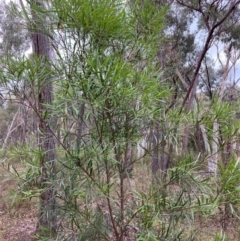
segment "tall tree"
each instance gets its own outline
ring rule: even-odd
[[[199,73],[204,59],[209,49],[213,45],[213,40],[220,36],[220,34],[226,30],[224,24],[227,20],[236,10],[238,5],[239,5],[240,1],[237,0],[229,2],[225,2],[221,0],[215,1],[200,1],[197,3],[189,1],[181,0],[176,0],[177,3],[184,7],[185,7],[191,11],[194,11],[200,18],[200,25],[204,26],[207,34],[202,48],[197,57],[192,77],[190,79],[191,83],[184,98],[180,112],[181,114],[183,107],[187,104],[187,111],[189,112],[192,107],[192,102],[193,100],[192,95],[194,95],[196,90],[195,86],[197,86],[199,79]],[[183,153],[186,154],[188,145],[189,133],[189,128],[187,124],[184,132],[183,145]]]
[[[43,191],[40,196],[40,206],[38,223],[36,232],[44,235],[46,230],[46,234],[54,234],[56,230],[56,200],[53,182],[55,171],[55,143],[53,135],[53,118],[49,106],[53,101],[53,97],[51,77],[51,62],[52,48],[51,42],[45,31],[47,24],[44,14],[45,6],[43,1],[37,0],[33,0],[30,2],[32,15],[32,36],[34,64],[38,66],[38,71],[36,74],[39,89],[38,90],[38,104],[39,126],[39,147],[41,155],[40,162],[41,172],[40,185]]]
[[[162,41],[157,54],[159,67],[160,69],[164,70],[164,74],[160,77],[159,82],[168,82],[168,87],[172,95],[168,103],[165,111],[164,111],[161,116],[155,118],[154,130],[152,133],[153,150],[152,169],[153,175],[157,174],[158,169],[164,176],[170,164],[171,157],[173,153],[173,140],[172,136],[167,134],[176,123],[171,123],[167,121],[168,112],[176,106],[179,93],[179,89],[183,87],[177,82],[178,77],[176,73],[178,69],[182,71],[185,70],[190,69],[193,61],[193,53],[195,52],[194,45],[194,36],[189,31],[192,20],[192,14],[184,8],[176,5],[173,1],[165,1],[158,1],[158,7],[162,7],[165,3],[168,7],[168,11],[166,15],[165,27],[162,31],[162,35],[164,36],[164,40]],[[188,68],[183,66],[187,62],[188,64]]]

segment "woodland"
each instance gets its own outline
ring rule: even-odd
[[[217,241],[240,240],[240,112],[239,108],[240,100],[240,0],[28,0],[2,1],[0,3],[0,215],[0,241],[139,241]]]

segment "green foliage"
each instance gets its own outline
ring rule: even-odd
[[[228,241],[228,240],[223,232],[219,233],[221,234],[217,234],[214,241]]]
[[[233,156],[227,165],[227,166],[223,164],[220,166],[220,172],[221,174],[218,181],[218,186],[221,188],[217,191],[220,193],[221,197],[221,202],[230,206],[231,212],[233,215],[237,215],[238,217],[238,213],[235,211],[237,210],[240,203],[239,186],[240,177],[240,173],[239,169],[240,165],[239,160],[236,160]]]
[[[24,199],[30,199],[35,196],[38,196],[41,191],[39,181],[41,176],[41,172],[39,160],[41,154],[36,148],[32,147],[28,144],[29,145],[21,145],[23,146],[18,145],[17,147],[9,149],[5,155],[5,161],[1,162],[7,168],[9,172],[17,176],[18,180],[18,191],[16,191],[16,195],[20,196]],[[17,165],[21,164],[21,169],[18,170]]]
[[[198,215],[208,217],[215,214],[223,204],[229,204],[233,213],[237,214],[239,172],[239,164],[233,157],[221,170],[218,179],[201,176],[200,171],[206,167],[200,162],[198,152],[184,157],[178,153],[185,125],[195,128],[196,124],[206,126],[208,138],[212,140],[213,124],[217,121],[221,128],[220,143],[223,151],[225,142],[231,140],[238,130],[238,123],[232,121],[235,115],[234,106],[217,100],[212,100],[210,108],[198,106],[199,110],[180,114],[177,108],[168,109],[174,97],[172,84],[163,75],[157,54],[164,40],[163,28],[168,7],[164,5],[160,8],[151,0],[138,1],[92,0],[64,0],[60,2],[55,0],[50,3],[50,9],[44,11],[36,6],[31,6],[43,22],[44,28],[43,33],[53,40],[54,36],[58,41],[58,49],[55,45],[56,59],[47,64],[37,57],[2,58],[3,71],[0,76],[1,82],[16,99],[32,108],[38,118],[43,119],[50,130],[50,134],[58,145],[56,159],[56,170],[51,169],[51,163],[47,163],[43,168],[41,164],[42,157],[48,154],[40,149],[35,143],[16,146],[7,157],[8,169],[19,177],[19,191],[15,194],[24,199],[28,199],[42,195],[46,186],[53,188],[57,201],[54,207],[57,211],[59,231],[56,240],[111,240],[122,241],[124,237],[134,240],[180,240],[187,241],[194,240],[196,233],[195,221]],[[176,163],[172,162],[166,173],[161,173],[154,178],[146,171],[141,173],[144,167],[148,167],[148,159],[152,157],[153,147],[145,150],[144,158],[135,156],[135,148],[142,135],[141,131],[157,122],[166,127],[166,134],[162,133],[160,145],[169,140],[175,147],[174,152]],[[53,85],[54,102],[43,105],[48,110],[41,114],[38,104],[40,89],[50,83]],[[191,33],[181,36],[181,51],[186,55],[192,51],[194,41]],[[43,172],[47,173],[48,179],[44,180],[45,186],[40,184]],[[13,164],[18,162],[22,165],[20,172]],[[37,27],[28,19],[31,30]],[[27,8],[23,8],[23,15],[29,14]],[[53,128],[46,122],[53,119]],[[136,165],[140,170],[140,176],[135,169]],[[182,28],[185,29],[188,24],[187,20]],[[44,233],[48,234],[50,230],[43,229]],[[8,110],[2,109],[3,115]],[[37,239],[44,240],[43,236]]]

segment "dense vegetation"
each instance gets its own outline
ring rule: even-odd
[[[240,178],[239,161],[239,72],[238,65],[240,41],[239,28],[240,0],[225,1],[151,0],[76,0],[50,1],[34,0],[23,2],[2,3],[1,18],[5,20],[1,23],[0,63],[1,107],[0,138],[2,168],[14,177],[17,187],[12,192],[15,199],[36,204],[38,208],[35,240],[106,240],[113,241],[136,240],[140,241],[169,240],[239,240],[239,182]],[[203,236],[203,227],[212,223],[218,223],[209,236]],[[234,237],[229,235],[234,230]]]

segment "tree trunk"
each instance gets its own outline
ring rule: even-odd
[[[161,166],[160,164],[161,171],[161,175],[162,173],[164,177],[165,176],[168,168],[169,166],[170,159],[169,157],[170,153],[166,154],[166,147],[167,143],[166,138],[166,127],[165,123],[162,124],[161,137],[162,135],[161,140],[160,148],[161,158]]]
[[[160,165],[159,155],[159,151],[160,147],[159,148],[160,134],[160,124],[158,119],[157,119],[153,129],[152,135],[153,137],[153,149],[152,168],[152,174],[155,175],[156,175],[157,171],[163,167],[161,163]],[[160,48],[157,56],[158,58],[158,63],[160,68],[163,69],[165,64],[164,59],[165,61],[165,54],[164,50]],[[162,142],[161,149],[162,150],[163,148],[161,159],[162,162],[165,162],[164,150],[165,146],[165,142]],[[162,133],[162,139],[164,139],[164,133]],[[164,127],[164,123],[162,123],[162,130]],[[159,81],[161,81],[161,77]]]
[[[160,167],[159,160],[159,133],[160,135],[159,130],[159,124],[157,121],[155,124],[154,131],[152,131],[153,145],[153,150],[152,167],[152,174],[155,175],[156,175],[156,174]]]
[[[85,110],[85,103],[83,103],[80,105],[78,117],[77,128],[77,139],[76,143],[77,147],[76,145],[77,154],[81,153],[80,152],[81,141],[82,141],[83,125],[84,123],[83,118]]]
[[[219,126],[217,118],[216,119],[213,124],[213,131],[212,150],[212,157],[208,162],[208,164],[209,172],[214,174],[217,172],[218,162],[219,142]],[[224,65],[221,61],[221,59],[218,51],[218,57],[219,61],[221,64],[224,71],[223,76],[221,82],[220,89],[218,95],[218,100],[216,100],[220,103],[222,100],[226,85],[228,75],[231,69],[230,64],[230,60],[231,56],[229,51],[228,50],[226,58],[227,56],[226,64]]]
[[[212,157],[208,159],[208,165],[209,173],[215,174],[217,170],[218,162],[218,152],[219,140],[218,142],[219,134],[219,126],[216,120],[213,124],[213,132],[212,149]]]
[[[184,130],[183,144],[182,148],[183,156],[186,156],[187,154],[188,149],[189,135],[189,125],[188,123]],[[187,112],[190,112],[192,109],[194,105],[196,94],[196,88],[198,83],[197,82],[199,81],[195,81],[192,89],[191,92],[189,100],[187,107]]]
[[[40,185],[43,191],[40,196],[40,207],[37,227],[36,232],[43,236],[53,236],[56,230],[56,200],[54,186],[53,182],[55,173],[55,145],[53,133],[53,120],[52,113],[46,105],[51,105],[53,101],[52,85],[49,74],[49,62],[51,59],[51,44],[49,38],[43,33],[43,29],[44,22],[35,10],[37,8],[44,9],[43,1],[32,0],[31,4],[32,18],[34,22],[34,33],[32,34],[33,50],[34,55],[40,60],[36,63],[40,65],[41,74],[37,73],[39,90],[38,95],[38,105],[39,127],[39,147],[41,154],[40,162],[41,172]],[[46,75],[41,73],[46,71]]]
[[[126,174],[126,176],[131,177],[132,177],[133,165],[132,161],[133,151],[133,147],[131,143],[127,142],[126,145],[125,160],[124,166],[124,170]]]

